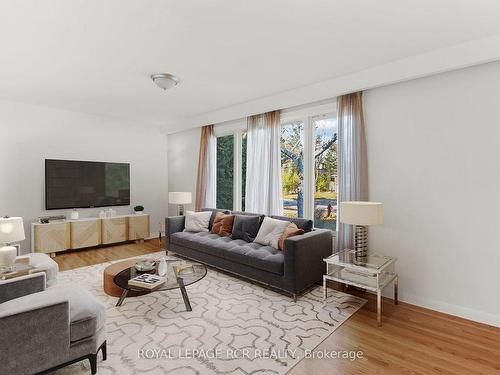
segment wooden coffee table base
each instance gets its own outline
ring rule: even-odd
[[[115,263],[109,266],[104,270],[103,281],[103,286],[105,293],[111,296],[117,297],[121,297],[125,290],[117,286],[114,282],[114,277],[120,272],[134,265],[139,259],[131,259]],[[140,292],[142,291],[130,291],[127,296],[139,296],[143,295],[148,294],[148,291]]]

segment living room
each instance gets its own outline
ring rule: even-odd
[[[175,2],[171,1],[55,1],[46,3],[8,0],[0,3],[2,44],[0,80],[0,132],[3,177],[0,186],[0,330],[10,339],[0,343],[0,374],[310,374],[331,373],[500,374],[500,304],[498,297],[496,228],[500,179],[493,170],[499,156],[497,119],[500,78],[500,5],[493,1],[348,2],[334,1]]]

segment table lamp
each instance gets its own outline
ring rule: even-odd
[[[25,239],[25,235],[22,217],[5,217],[0,219],[0,244],[5,245],[0,248],[0,267],[9,268],[14,264],[17,254],[17,248],[11,245],[11,243],[21,241]]]
[[[383,204],[379,202],[357,201],[346,201],[340,203],[339,220],[341,223],[355,225],[354,243],[355,249],[355,254],[356,258],[362,258],[368,256],[368,243],[367,226],[372,225],[383,224]]]
[[[187,204],[191,204],[192,202],[192,193],[190,192],[169,192],[169,203],[172,204],[176,204],[178,205],[177,210],[177,214],[181,216],[185,215],[184,214],[184,205]]]

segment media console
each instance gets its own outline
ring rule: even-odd
[[[50,254],[53,257],[58,252],[67,250],[84,248],[136,240],[134,241],[143,240],[150,237],[150,228],[149,215],[145,214],[123,215],[106,218],[85,218],[77,220],[65,220],[44,224],[36,222],[32,224],[31,233],[32,251]]]

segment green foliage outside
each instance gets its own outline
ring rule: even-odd
[[[216,208],[232,210],[233,208],[233,180],[234,166],[233,162],[234,158],[234,135],[230,135],[217,138],[217,156],[216,179],[217,186],[216,197]]]

